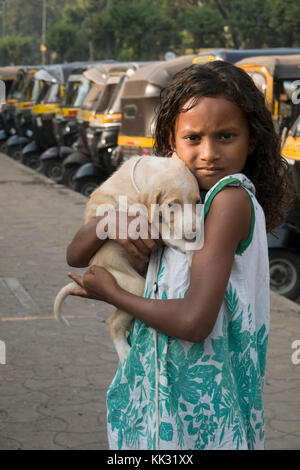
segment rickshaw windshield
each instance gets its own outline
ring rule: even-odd
[[[266,95],[267,83],[266,77],[261,73],[256,71],[252,71],[254,72],[248,72],[249,76],[250,75],[254,82],[256,86],[264,95],[264,96]]]
[[[39,83],[36,79],[35,81],[32,75],[26,77],[21,97],[20,96],[21,101],[29,101],[34,100],[37,98],[39,90]]]
[[[99,101],[97,108],[97,113],[101,114],[102,113],[116,112],[115,110],[116,108],[115,103],[117,99],[120,94],[121,87],[125,77],[117,76],[113,76],[108,79],[102,95]]]
[[[293,95],[297,88],[295,84],[295,80],[284,79],[279,81],[278,86],[278,96],[280,104],[280,115],[286,117],[290,118],[295,116],[295,108],[299,109],[299,104],[297,107],[293,102]]]
[[[46,103],[54,103],[60,100],[60,87],[58,83],[52,83],[45,81],[41,81],[43,82],[37,101],[37,103],[41,104]]]
[[[19,73],[13,82],[10,90],[8,95],[8,99],[20,98],[22,92],[24,75]]]
[[[65,92],[64,97],[61,103],[61,107],[80,107],[82,104],[90,88],[90,82],[82,77],[79,76],[73,78],[68,80]]]
[[[89,91],[84,100],[82,105],[82,109],[90,110],[94,109],[99,98],[103,90],[103,85],[99,85],[95,83],[93,83]]]

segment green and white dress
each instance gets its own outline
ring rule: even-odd
[[[214,196],[226,185],[243,187],[249,194],[252,205],[252,218],[249,238],[237,248],[225,297],[212,332],[203,342],[195,344],[159,333],[136,319],[128,340],[132,346],[124,366],[120,365],[107,393],[108,423],[108,436],[110,449],[153,449],[157,450],[192,449],[264,449],[265,442],[264,433],[263,391],[267,345],[269,330],[269,270],[267,241],[264,212],[255,197],[255,188],[246,176],[241,173],[222,178],[205,196],[204,209],[206,216]],[[153,281],[156,281],[156,298],[165,299],[182,298],[188,289],[190,276],[189,267],[183,254],[169,247],[165,248],[151,257],[146,280],[144,297],[153,297]]]

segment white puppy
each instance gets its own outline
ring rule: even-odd
[[[139,213],[147,218],[150,223],[155,224],[165,243],[187,254],[190,264],[192,253],[189,248],[196,229],[196,206],[201,202],[197,180],[184,163],[174,154],[172,158],[154,157],[133,157],[124,163],[114,174],[92,193],[85,212],[85,224],[95,217],[113,209],[119,210],[120,196],[126,199],[128,214],[136,211],[138,205]],[[104,267],[111,273],[122,288],[138,296],[143,296],[145,280],[141,273],[139,263],[136,258],[129,254],[126,249],[114,240],[109,238],[90,261],[90,265],[98,265]],[[126,333],[130,328],[132,316],[123,311],[117,310],[107,321],[110,328],[110,333],[121,363],[124,363],[130,349],[126,337]],[[57,295],[54,305],[54,314],[57,319],[61,319],[61,305],[67,295],[66,291],[79,287],[73,281],[63,288]],[[190,217],[185,217],[188,209]]]

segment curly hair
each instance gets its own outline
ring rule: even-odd
[[[213,61],[203,65],[195,64],[185,68],[176,74],[170,85],[161,92],[161,99],[156,118],[154,150],[155,154],[168,157],[172,155],[171,141],[174,136],[175,125],[178,114],[187,110],[184,106],[189,100],[194,99],[188,109],[196,105],[201,97],[225,96],[229,100],[237,104],[244,113],[248,122],[249,130],[249,139],[255,146],[242,171],[255,185],[257,198],[265,212],[267,231],[271,231],[283,222],[294,201],[294,192],[289,173],[287,161],[281,155],[280,137],[275,130],[270,111],[266,108],[264,96],[258,89],[249,75],[242,69],[224,61]]]

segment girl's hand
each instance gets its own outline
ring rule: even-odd
[[[131,216],[125,212],[117,211],[111,214],[112,232],[115,236],[114,238],[108,229],[109,238],[114,239],[121,245],[131,254],[142,261],[147,262],[149,261],[149,257],[152,251],[162,246],[163,242],[156,229],[149,223],[147,218],[143,216],[139,216],[139,221],[143,223],[143,228],[138,224],[134,223],[138,216]],[[121,225],[123,221],[123,231],[126,226],[126,233],[121,234]],[[131,234],[133,226],[135,229]],[[154,235],[154,239],[150,237]]]
[[[69,295],[78,296],[85,298],[100,300],[110,303],[112,297],[112,293],[119,289],[119,286],[116,281],[112,274],[111,274],[104,268],[97,266],[91,266],[85,273],[83,276],[81,276],[75,273],[69,272],[68,276],[80,286],[80,288],[72,290],[68,292]]]

